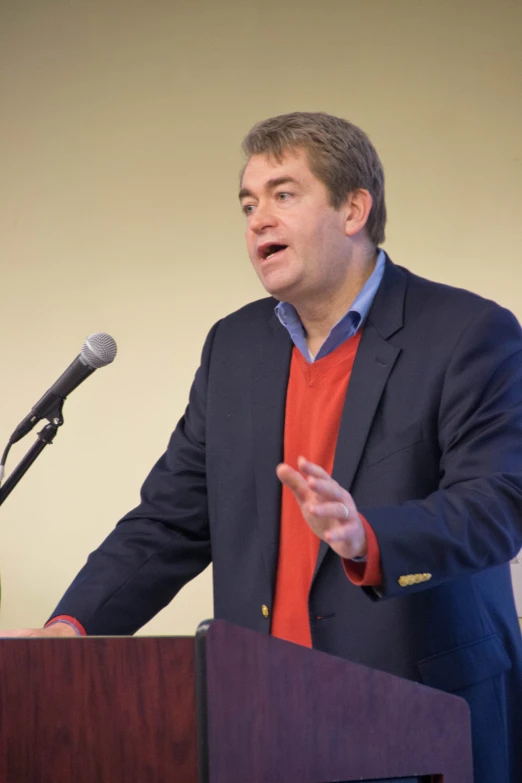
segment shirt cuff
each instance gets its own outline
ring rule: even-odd
[[[73,628],[79,636],[88,636],[83,626],[74,618],[70,616],[64,615],[60,615],[52,618],[44,625],[44,628],[47,628],[59,622],[62,622],[67,624]]]
[[[363,587],[379,587],[383,581],[380,552],[378,541],[373,529],[363,516],[359,515],[360,519],[363,524],[365,530],[367,541],[367,553],[365,562],[358,562],[351,560],[343,559],[342,561],[345,572],[347,576],[354,585]]]

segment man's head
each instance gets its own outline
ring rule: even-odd
[[[359,189],[366,189],[372,197],[372,207],[366,223],[366,231],[369,239],[376,247],[384,242],[385,234],[386,212],[384,188],[384,172],[378,154],[366,134],[356,126],[343,119],[325,113],[296,112],[270,118],[256,124],[245,137],[242,147],[248,159],[255,155],[264,155],[279,161],[285,152],[301,149],[306,152],[310,170],[326,186],[331,206],[338,209],[349,194]]]
[[[363,281],[375,256],[375,248],[384,238],[385,207],[382,166],[374,149],[364,133],[346,121],[323,114],[295,113],[270,119],[256,125],[246,137],[243,147],[248,157],[241,179],[240,201],[246,218],[246,240],[251,261],[265,289],[278,299],[284,299],[301,308],[332,301],[332,297],[346,303]]]

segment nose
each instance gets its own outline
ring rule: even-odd
[[[268,202],[259,201],[254,211],[250,217],[248,223],[248,228],[257,234],[261,233],[266,229],[275,226],[277,222],[277,220]]]

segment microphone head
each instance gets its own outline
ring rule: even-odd
[[[84,342],[80,352],[81,359],[87,365],[95,369],[105,366],[113,361],[117,352],[117,346],[115,340],[109,335],[105,333],[99,332],[88,336]]]

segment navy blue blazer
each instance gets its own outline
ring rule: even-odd
[[[468,292],[427,281],[387,261],[384,276],[367,319],[352,372],[341,421],[333,471],[334,478],[349,491],[378,536],[384,580],[380,590],[356,587],[346,578],[339,558],[322,542],[308,599],[313,647],[463,696],[471,707],[476,783],[519,783],[522,779],[522,645],[511,585],[509,561],[522,546],[522,335],[515,316],[496,304]],[[173,434],[166,451],[143,484],[141,505],[125,516],[80,572],[54,613],[75,616],[91,634],[127,634],[135,632],[212,560],[216,616],[268,634],[271,620],[261,610],[272,605],[277,561],[281,489],[274,470],[282,458],[285,399],[292,342],[274,314],[273,298],[252,303],[217,323],[208,335],[185,414]]]

